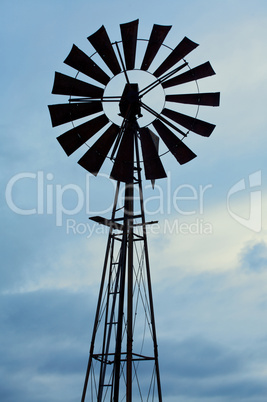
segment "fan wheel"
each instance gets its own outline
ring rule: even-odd
[[[197,80],[216,74],[208,61],[191,69],[184,58],[199,45],[185,36],[173,50],[163,43],[171,27],[169,26],[154,25],[149,40],[137,38],[139,20],[120,25],[121,41],[112,43],[104,26],[87,38],[96,52],[90,57],[74,45],[65,61],[67,65],[79,71],[75,78],[56,72],[52,94],[69,95],[69,103],[50,105],[49,109],[53,127],[78,120],[80,124],[65,132],[57,138],[68,156],[88,141],[89,149],[77,163],[96,176],[107,157],[114,160],[114,164],[111,177],[119,181],[126,181],[130,178],[123,172],[129,164],[134,163],[132,159],[134,144],[129,133],[134,131],[140,140],[146,179],[153,180],[166,177],[159,155],[159,137],[163,141],[166,151],[170,151],[180,164],[185,164],[197,156],[182,141],[191,132],[209,138],[216,125],[197,119],[199,106],[219,106],[220,93],[199,93]],[[155,70],[151,69],[163,48],[168,49],[169,53]],[[143,57],[138,52],[138,41],[147,43]],[[93,80],[91,83],[78,79],[79,72]],[[185,114],[184,107],[196,108],[195,113]],[[91,138],[98,135],[93,145]],[[104,65],[96,63],[94,56]],[[193,92],[186,93],[193,86]],[[137,63],[141,68],[136,68]]]

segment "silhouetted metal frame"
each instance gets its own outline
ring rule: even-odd
[[[108,317],[108,304],[106,309],[103,340],[102,345],[102,356],[97,359],[101,361],[99,380],[97,401],[101,402],[103,398],[106,365],[108,356],[113,354],[109,352],[109,345],[111,334],[111,325],[108,326],[108,321],[114,320],[116,298],[119,297],[117,322],[116,343],[114,358],[114,363],[112,385],[112,401],[118,402],[119,398],[121,374],[122,350],[122,334],[124,311],[124,302],[127,298],[127,328],[126,361],[126,398],[127,402],[132,402],[132,396],[133,360],[138,357],[133,358],[133,260],[134,226],[133,222],[134,218],[134,186],[138,186],[140,207],[141,212],[138,216],[141,220],[143,244],[149,303],[149,316],[151,321],[154,356],[150,357],[140,356],[141,360],[154,360],[158,395],[158,401],[162,402],[162,396],[158,356],[158,349],[151,280],[148,248],[144,207],[140,160],[138,138],[138,127],[135,121],[136,128],[134,134],[135,161],[136,165],[133,171],[133,180],[129,183],[125,184],[125,196],[123,220],[123,230],[121,242],[114,294],[113,293],[111,302],[108,297],[107,304],[112,303],[110,315]],[[109,265],[108,281],[110,284],[111,268],[113,257],[114,230],[116,227],[111,223],[117,221],[116,217],[118,197],[121,182],[117,182],[116,192],[115,195],[107,244],[97,306],[87,369],[84,384],[81,402],[85,401],[92,361],[96,356],[94,350],[95,341],[97,333],[100,315],[100,310],[103,299],[103,292],[107,275],[107,269]],[[127,296],[124,295],[127,287]],[[127,274],[127,285],[126,282],[126,272]],[[134,179],[134,174],[138,177]]]
[[[107,244],[105,256],[103,269],[100,287],[98,301],[96,311],[94,324],[93,329],[90,349],[89,358],[84,384],[82,396],[81,401],[84,402],[85,400],[88,383],[89,376],[93,357],[95,341],[99,319],[99,317],[105,282],[107,266],[109,259],[110,250],[112,239],[113,232],[113,228],[110,227]],[[120,184],[120,182],[117,182],[116,190],[113,207],[112,214],[112,220],[114,220],[115,216],[118,199]]]

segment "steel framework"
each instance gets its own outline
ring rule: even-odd
[[[135,164],[133,165],[132,180],[124,185],[124,208],[118,208],[118,199],[121,183],[117,183],[116,192],[111,219],[107,220],[98,216],[91,219],[101,224],[109,226],[109,231],[99,295],[94,323],[88,363],[82,397],[82,402],[86,401],[86,395],[95,401],[120,401],[125,399],[129,402],[133,400],[162,401],[158,356],[158,351],[148,250],[146,229],[147,225],[155,222],[146,222],[144,208],[140,161],[138,145],[138,127],[135,117],[128,125],[129,142],[134,141]],[[150,371],[150,381],[146,376]],[[129,131],[129,124],[133,127]]]

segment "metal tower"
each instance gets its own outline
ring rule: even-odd
[[[128,127],[129,142],[134,141],[135,162],[132,166],[131,180],[124,185],[124,205],[123,209],[117,207],[118,196],[121,183],[118,181],[112,215],[110,220],[99,217],[90,218],[101,224],[109,226],[109,233],[93,331],[89,359],[81,402],[84,402],[88,387],[91,400],[100,401],[142,400],[151,401],[162,401],[155,320],[152,293],[146,227],[154,222],[146,222],[144,210],[140,160],[138,146],[138,134],[137,123],[135,119],[127,123]],[[96,348],[96,341],[97,337],[99,342]]]

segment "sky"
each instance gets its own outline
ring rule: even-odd
[[[89,55],[94,52],[87,38],[104,24],[112,41],[120,39],[119,24],[139,19],[139,38],[148,38],[154,23],[173,26],[164,43],[173,49],[185,35],[201,45],[186,58],[191,67],[210,61],[217,75],[199,81],[201,92],[221,92],[220,108],[201,108],[198,117],[217,125],[210,138],[189,134],[186,144],[199,156],[181,167],[169,153],[162,158],[169,179],[158,180],[153,191],[149,182],[144,182],[145,206],[148,219],[160,222],[148,230],[148,237],[163,395],[164,402],[222,402],[227,401],[264,402],[267,394],[267,220],[265,204],[267,199],[266,132],[267,55],[266,48],[267,26],[267,5],[265,0],[236,0],[140,1],[30,0],[2,0],[0,8],[1,54],[1,209],[0,340],[0,400],[7,402],[75,401],[80,399],[83,384],[107,234],[87,219],[95,214],[110,217],[115,184],[104,171],[97,179],[77,165],[78,155],[67,158],[55,138],[63,132],[62,127],[52,128],[47,106],[58,101],[51,93],[55,70],[75,77],[75,72],[63,63],[74,43]]]

